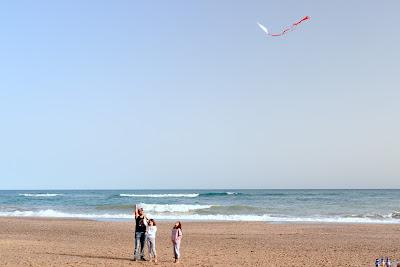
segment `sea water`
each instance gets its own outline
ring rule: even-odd
[[[158,220],[207,220],[240,221],[291,222],[379,223],[400,223],[400,190],[75,190],[43,190],[39,191],[32,190],[28,191],[0,191],[0,216],[21,216],[83,218],[103,220],[131,220],[134,204],[140,204],[149,216]]]

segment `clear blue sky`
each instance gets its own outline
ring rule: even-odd
[[[399,1],[174,1],[4,1],[0,3],[0,189],[95,188],[300,188],[400,187],[400,29],[398,25]],[[311,20],[283,38],[268,39],[256,25],[258,21],[276,31],[306,15],[312,16]]]

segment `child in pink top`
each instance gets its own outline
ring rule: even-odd
[[[171,237],[171,238],[173,245],[174,255],[175,261],[173,262],[177,263],[179,262],[180,254],[180,243],[183,235],[182,230],[181,222],[177,221],[179,222],[176,222],[172,230]]]

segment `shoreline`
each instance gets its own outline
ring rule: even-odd
[[[377,224],[289,223],[282,224],[259,222],[191,222],[183,221],[183,233],[181,266],[305,266],[309,265],[322,266],[373,266],[375,259],[382,256],[387,256],[393,259],[400,259],[398,244],[400,237],[400,225]],[[132,262],[134,222],[101,221],[71,218],[61,219],[62,218],[24,217],[20,218],[0,217],[0,266],[80,266],[103,265],[131,266],[154,265],[149,262]],[[172,248],[170,238],[171,222],[157,221],[159,230],[157,234],[157,249],[160,266],[172,266]]]
[[[353,221],[313,221],[309,220],[309,221],[296,220],[290,221],[282,221],[276,220],[272,221],[252,220],[235,220],[201,219],[184,219],[180,218],[168,219],[160,219],[154,218],[158,221],[166,223],[167,222],[174,222],[178,220],[183,222],[194,223],[246,223],[255,223],[278,224],[285,224],[306,225],[310,224],[313,225],[317,224],[338,225],[399,225],[400,227],[400,222],[382,221],[383,222],[375,221],[369,222],[365,221],[361,221],[357,222]],[[33,219],[56,220],[76,220],[104,222],[129,222],[133,221],[133,217],[131,218],[102,218],[80,217],[56,217],[34,216],[1,216],[0,214],[0,219],[6,219],[10,218],[19,219]]]

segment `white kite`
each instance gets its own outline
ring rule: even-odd
[[[258,22],[257,21],[258,26],[268,35],[269,35],[269,32],[267,28]]]

